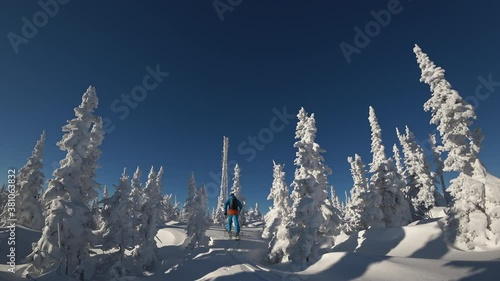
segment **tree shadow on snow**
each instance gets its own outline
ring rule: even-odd
[[[485,281],[495,281],[499,280],[500,272],[500,262],[496,261],[481,261],[477,262],[465,261],[453,261],[446,264],[447,267],[464,268],[470,269],[470,275],[466,277],[456,280],[467,281],[474,281],[478,280]]]
[[[334,248],[329,252],[354,252],[356,249],[358,245],[358,232],[353,232],[349,237],[348,239],[334,246]]]
[[[163,279],[161,280],[196,280],[202,278],[208,273],[216,271],[229,272],[232,266],[241,267],[241,261],[254,261],[258,259],[260,254],[259,249],[261,249],[264,242],[251,240],[243,240],[238,241],[232,240],[218,239],[209,247],[197,248],[193,250],[182,249],[182,247],[176,246],[160,248],[159,256],[165,256],[167,261],[162,266],[162,272],[157,272]],[[252,279],[242,279],[245,280],[255,280],[255,274]]]
[[[439,235],[435,238],[427,243],[424,247],[414,252],[410,257],[415,258],[436,259],[440,259],[446,255],[450,251],[446,240],[445,233],[441,231]],[[437,226],[442,230],[443,229],[443,223],[438,220]]]
[[[374,228],[364,232],[363,236],[364,240],[355,252],[360,253],[360,255],[356,254],[348,253],[339,260],[329,271],[341,273],[342,275],[339,280],[350,280],[362,277],[371,265],[381,262],[390,258],[386,255],[399,244],[404,239],[405,235],[403,228],[396,228],[380,229]],[[351,241],[345,245],[352,247],[353,242]],[[357,239],[357,235],[351,235],[354,237]]]

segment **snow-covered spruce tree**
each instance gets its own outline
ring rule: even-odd
[[[163,185],[162,179],[164,172],[164,170],[162,166],[161,166],[158,172],[156,179],[156,195],[160,197],[158,198],[157,215],[157,219],[156,221],[157,225],[163,225],[167,222],[164,221],[164,216],[163,218],[164,213],[163,206],[164,208],[162,195]]]
[[[142,172],[138,166],[135,171],[131,180],[131,190],[129,198],[129,215],[132,222],[132,227],[135,231],[135,236],[134,234],[128,246],[132,247],[141,243],[141,238],[139,234],[139,229],[141,210],[143,194],[143,190],[141,180]]]
[[[180,202],[178,202],[176,196],[174,199],[174,204],[173,211],[172,220],[176,221],[180,221],[181,214],[180,213]]]
[[[330,185],[330,197],[331,203],[334,207],[340,211],[341,211],[341,204],[339,199],[338,196],[337,196],[334,188],[333,185]]]
[[[382,143],[382,132],[373,108],[370,105],[369,112],[369,119],[372,135],[371,151],[373,155],[373,159],[370,165],[370,172],[373,174],[370,180],[371,188],[378,191],[382,197],[382,199],[380,207],[382,210],[386,227],[398,227],[407,225],[412,219],[409,203],[405,198],[402,190],[406,187],[402,179],[401,175],[399,175],[392,159],[386,157],[385,149]]]
[[[126,169],[124,169],[118,185],[113,195],[110,197],[102,199],[102,211],[103,221],[100,227],[99,232],[102,239],[102,250],[109,250],[115,248],[119,249],[112,260],[112,264],[100,264],[99,266],[104,270],[109,270],[111,277],[116,278],[120,278],[126,275],[126,266],[123,265],[123,260],[125,257],[125,249],[135,233],[132,222],[130,219],[129,214],[130,202],[128,198],[131,190],[130,179],[126,173]]]
[[[267,257],[269,263],[277,263],[286,262],[290,260],[290,253],[289,249],[293,246],[292,244],[293,238],[290,231],[289,226],[291,226],[291,222],[292,218],[290,214],[288,214],[280,218],[280,224],[277,226],[275,231],[269,234],[273,237],[269,243]]]
[[[56,169],[53,174],[54,178],[48,182],[48,188],[43,195],[43,201],[47,204],[46,211],[45,227],[43,228],[41,237],[34,247],[33,251],[27,258],[32,264],[28,271],[34,273],[41,273],[55,267],[63,274],[71,276],[79,280],[92,280],[95,266],[89,255],[89,244],[92,239],[92,232],[90,228],[93,223],[93,219],[90,210],[81,193],[84,183],[94,179],[83,173],[88,173],[92,170],[82,164],[97,167],[87,159],[91,139],[90,135],[92,124],[96,125],[96,118],[93,113],[99,103],[94,87],[89,87],[82,97],[82,103],[75,110],[76,117],[63,127],[65,134],[58,145],[62,150],[67,152],[66,157],[60,161],[60,168]]]
[[[95,222],[96,229],[100,229],[102,227],[103,223],[103,222],[106,218],[103,217],[102,208],[102,200],[107,199],[110,197],[108,189],[106,185],[104,185],[103,189],[103,193],[101,201],[100,202],[98,197],[92,199],[90,209]]]
[[[110,198],[109,192],[107,187],[108,186],[104,185],[103,190],[103,194],[102,199],[106,199]]]
[[[292,213],[290,222],[287,227],[289,230],[290,244],[287,248],[285,254],[290,260],[303,266],[307,263],[311,262],[317,258],[317,252],[319,248],[318,239],[318,234],[323,234],[328,232],[333,233],[338,232],[340,222],[339,211],[335,210],[328,199],[328,185],[327,176],[331,174],[331,170],[324,163],[324,157],[321,155],[324,151],[315,141],[317,131],[315,121],[314,114],[311,114],[304,123],[299,122],[297,128],[300,132],[296,133],[297,140],[294,145],[297,149],[297,157],[295,161],[296,169],[294,181],[292,184],[293,188],[292,197],[294,201],[292,208]],[[303,125],[302,129],[299,125]]]
[[[182,221],[186,222],[187,226],[186,227],[187,236],[189,237],[193,235],[194,231],[193,216],[195,215],[197,202],[196,201],[196,196],[197,188],[194,173],[192,172],[188,181],[188,186],[187,198],[184,204],[181,216],[182,216]]]
[[[397,129],[397,134],[402,146],[405,157],[405,165],[407,168],[406,172],[408,176],[407,189],[407,195],[410,199],[414,210],[414,218],[418,219],[422,218],[427,214],[429,210],[435,206],[439,206],[444,205],[442,194],[439,194],[436,188],[436,175],[432,172],[423,148],[417,144],[414,135],[406,125],[406,134],[402,135]]]
[[[248,208],[246,214],[247,220],[247,224],[253,223],[254,221],[254,211],[253,207],[249,207],[251,208]]]
[[[297,116],[298,120],[296,127],[295,138],[295,139],[300,140],[304,135],[304,130],[307,125],[308,119],[309,118],[308,114],[302,106]]]
[[[141,271],[145,269],[151,269],[155,264],[157,247],[155,239],[158,230],[157,226],[158,212],[159,206],[161,202],[161,193],[158,185],[157,176],[152,166],[144,189],[144,202],[141,208],[141,213],[139,217],[140,224],[139,225],[140,244],[136,246],[132,253],[137,270]],[[161,168],[159,172],[163,172]]]
[[[271,263],[278,263],[292,260],[296,262],[302,262],[307,261],[314,256],[313,249],[317,240],[317,234],[322,223],[323,219],[320,206],[311,196],[312,190],[304,188],[303,184],[299,185],[295,184],[292,196],[294,200],[293,207],[290,206],[288,185],[285,182],[285,175],[282,165],[277,165],[274,162],[274,179],[268,199],[274,201],[273,206],[269,212],[265,215],[266,228],[262,234],[263,238],[271,238],[268,248],[268,261]],[[305,136],[307,133],[307,146],[310,150],[315,149],[315,153],[320,157],[319,161],[321,165],[316,168],[321,169],[330,170],[321,162],[324,161],[320,153],[323,152],[314,141],[316,131],[314,123],[314,130],[308,130],[308,121],[309,117],[304,108],[301,108],[297,116],[298,120],[296,128],[295,139],[297,140],[294,146],[298,148],[297,157],[295,161],[296,169],[294,178],[298,181],[300,177],[305,177],[301,173],[302,166],[300,162],[305,160]],[[304,213],[310,215],[304,218]],[[309,222],[314,222],[307,228]],[[326,182],[326,175],[319,175],[324,177]],[[311,142],[310,134],[313,134]],[[312,210],[316,212],[309,212]],[[305,248],[300,249],[301,246]]]
[[[262,214],[259,209],[259,205],[257,202],[253,211],[254,221],[261,221],[262,219]]]
[[[416,197],[418,193],[418,188],[415,179],[416,175],[415,173],[416,169],[414,166],[418,159],[415,159],[416,155],[414,152],[416,143],[414,141],[414,137],[412,133],[411,140],[404,135],[400,133],[399,128],[396,128],[396,134],[401,145],[403,154],[403,160],[405,164],[404,174],[405,176],[406,186],[404,190],[405,195],[410,202]]]
[[[233,184],[233,185],[231,190],[242,204],[243,207],[241,211],[240,210],[239,221],[241,226],[246,225],[247,221],[246,203],[246,199],[242,192],[242,190],[240,180],[240,169],[238,164],[236,164],[234,169]]]
[[[402,179],[406,184],[407,180],[407,176],[406,171],[403,165],[401,156],[400,151],[397,145],[395,143],[393,146],[393,157],[395,165],[396,165],[397,173],[402,176]],[[397,128],[396,128],[398,135],[399,133],[399,132]]]
[[[162,200],[159,212],[161,212],[160,219],[159,223],[163,223],[165,224],[172,221],[179,221],[180,214],[179,213],[179,207],[178,202],[173,198],[176,197],[172,194],[168,194],[164,195]]]
[[[160,210],[159,209],[160,215],[160,219],[159,223],[165,224],[171,221],[174,221],[179,219],[175,217],[174,203],[172,199],[173,199],[173,194],[167,194],[165,195],[164,195],[162,200]]]
[[[228,197],[229,187],[229,180],[228,161],[228,157],[229,141],[228,137],[223,137],[222,167],[221,180],[220,192],[218,200],[215,219],[214,220],[215,224],[220,224],[224,225],[226,223],[226,219],[224,215],[224,205]]]
[[[343,230],[346,234],[350,235],[354,232],[362,230],[368,228],[361,225],[361,218],[364,205],[364,202],[361,195],[368,189],[368,182],[365,176],[364,178],[360,176],[358,166],[357,168],[356,163],[351,156],[347,159],[351,166],[351,172],[354,184],[350,191],[350,195],[348,200],[343,218]],[[364,164],[361,168],[361,172],[364,173]],[[380,202],[377,203],[380,205]]]
[[[431,111],[432,117],[430,123],[437,125],[443,145],[440,150],[448,152],[447,157],[444,162],[444,171],[452,171],[463,173],[468,176],[473,177],[474,165],[477,159],[480,148],[474,138],[475,137],[469,128],[476,118],[474,108],[463,99],[456,90],[452,89],[450,83],[445,79],[444,75],[445,71],[441,67],[437,67],[419,47],[415,45],[414,52],[416,55],[419,66],[422,72],[420,81],[429,85],[432,93],[431,97],[424,105],[424,111]]]
[[[429,134],[429,139],[433,156],[433,160],[435,165],[435,171],[437,179],[437,181],[439,181],[444,198],[446,202],[446,206],[450,204],[452,200],[451,196],[449,192],[446,188],[446,183],[444,179],[444,163],[441,156],[442,152],[439,149],[437,143],[436,136],[435,134],[431,134],[430,136]]]
[[[276,231],[278,226],[282,223],[284,217],[290,215],[291,210],[290,197],[290,193],[289,188],[285,180],[285,173],[283,170],[283,165],[277,164],[273,161],[274,166],[273,171],[273,182],[267,200],[273,200],[273,205],[270,209],[268,213],[264,216],[265,226],[264,231],[263,229],[262,237],[266,239],[271,238]]]
[[[17,224],[25,226],[32,229],[41,230],[44,225],[43,209],[40,200],[43,189],[44,177],[42,159],[43,161],[43,152],[46,136],[44,131],[35,146],[31,156],[28,159],[26,164],[20,169],[19,169],[16,181],[16,214]],[[8,206],[5,204],[0,205],[5,207],[1,218],[6,220],[9,213],[7,210]]]
[[[500,217],[499,213],[500,205],[495,197],[498,192],[493,189],[486,188],[487,172],[478,158],[481,142],[483,138],[479,129],[473,132],[469,129],[476,117],[473,107],[464,100],[445,78],[444,71],[441,67],[437,67],[416,44],[414,50],[422,73],[420,81],[429,85],[432,93],[431,97],[424,105],[424,110],[432,112],[430,123],[436,125],[443,145],[437,146],[439,150],[448,153],[444,163],[444,172],[451,171],[458,172],[459,176],[452,180],[448,189],[453,198],[448,217],[448,227],[450,238],[466,244],[469,249],[475,248],[477,243],[485,243],[493,237],[500,237]]]
[[[100,147],[104,138],[103,122],[101,117],[94,117],[93,121],[94,125],[92,127],[90,134],[90,138],[85,158],[83,158],[82,164],[82,186],[80,190],[81,195],[82,199],[85,204],[90,207],[93,200],[98,197],[98,192],[97,190],[101,188],[101,185],[95,181],[97,168],[101,168],[100,167],[97,161],[100,157],[101,153]],[[105,195],[109,197],[109,193]]]
[[[409,205],[411,209],[412,217],[414,217],[413,205],[411,201],[411,199],[408,194],[409,189],[408,185],[409,179],[408,171],[404,165],[403,166],[404,160],[404,154],[402,159],[401,154],[397,144],[393,144],[393,160],[395,164],[397,172],[396,175],[400,177],[400,179],[404,182],[404,186],[402,190],[404,197],[408,202]],[[396,130],[398,138],[399,138],[400,133],[397,127]]]
[[[351,190],[349,202],[347,204],[345,210],[344,223],[344,231],[348,234],[358,231],[365,230],[371,227],[385,227],[382,210],[380,208],[382,198],[380,194],[376,191],[372,185],[369,185],[366,175],[365,166],[360,156],[355,154],[354,160],[351,156],[347,159],[351,166],[351,172],[354,184]]]
[[[193,207],[192,217],[188,223],[188,227],[192,228],[192,232],[189,236],[190,241],[186,248],[192,249],[199,247],[208,246],[210,241],[209,237],[205,235],[209,227],[209,223],[207,215],[207,209],[208,197],[206,191],[205,185],[202,185],[201,188],[195,190],[195,195],[194,200],[196,203]]]

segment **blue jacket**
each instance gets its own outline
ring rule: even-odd
[[[236,198],[234,194],[231,194],[227,200],[224,205],[224,212],[227,213],[228,211],[228,207],[230,203],[233,199],[234,198]],[[243,207],[241,202],[237,198],[238,211],[241,211]]]

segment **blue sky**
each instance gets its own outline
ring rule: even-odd
[[[478,76],[500,82],[499,48],[500,40],[497,1],[466,2],[456,1],[286,1],[245,0],[223,13],[223,22],[211,1],[65,1],[51,17],[44,18],[41,6],[34,1],[7,1],[0,12],[0,55],[0,82],[2,137],[0,144],[0,167],[4,172],[9,167],[22,167],[42,131],[46,129],[45,172],[48,179],[64,154],[55,145],[62,135],[61,127],[74,116],[73,109],[81,102],[81,96],[89,85],[96,86],[100,104],[97,114],[105,117],[113,130],[105,136],[97,181],[109,185],[115,185],[124,166],[131,173],[139,164],[146,174],[151,165],[165,167],[164,192],[174,193],[183,201],[189,172],[194,171],[199,183],[209,184],[210,203],[215,205],[217,192],[212,175],[219,173],[223,135],[230,137],[229,159],[242,165],[241,182],[249,204],[260,202],[263,206],[272,181],[272,159],[285,164],[288,184],[293,180],[294,138],[295,120],[281,124],[275,119],[276,111],[295,115],[301,106],[316,115],[318,130],[317,142],[328,151],[325,155],[326,161],[333,171],[330,181],[340,195],[352,185],[347,157],[359,153],[367,164],[371,161],[368,105],[374,106],[382,128],[388,155],[395,140],[395,127],[409,126],[421,140],[436,129],[428,124],[431,115],[423,111],[423,104],[430,96],[428,86],[419,82],[420,72],[411,48],[418,43],[434,62],[446,70],[447,78],[463,97],[474,97],[476,88],[482,84]],[[492,174],[500,175],[499,129],[500,88],[491,87],[489,97],[478,101],[476,125],[482,128],[486,136],[480,157]],[[390,22],[372,32],[373,37],[347,59],[339,46],[343,42],[355,46],[355,28],[375,28],[373,12],[392,10]],[[133,107],[121,99],[143,83],[149,68],[170,74],[153,88],[154,80],[148,80],[150,90]],[[249,139],[269,132],[273,127],[275,132],[266,144],[257,145],[255,157],[251,157]],[[36,32],[26,27],[23,34],[24,18],[39,25]],[[240,2],[220,0],[218,8],[230,2],[236,5]],[[13,34],[19,36],[12,45]]]

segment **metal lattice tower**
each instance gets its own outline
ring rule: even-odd
[[[218,224],[225,222],[225,218],[223,214],[224,213],[223,206],[229,195],[228,170],[228,155],[229,141],[228,137],[223,137],[223,145],[222,166],[221,183],[217,209],[214,223]]]

